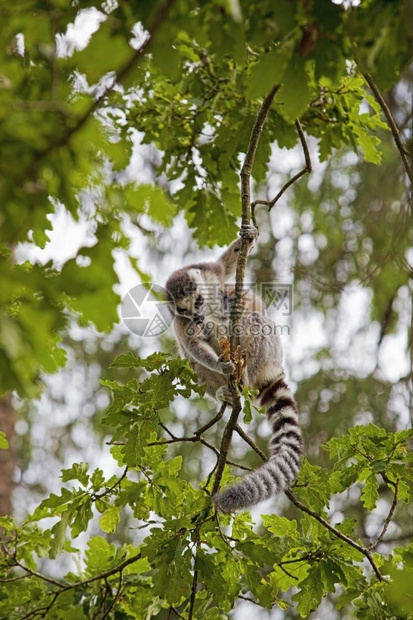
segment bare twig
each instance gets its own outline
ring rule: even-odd
[[[238,599],[239,598],[246,601],[253,603],[258,606],[261,607],[261,605],[256,601],[253,598],[242,595],[239,595]]]
[[[411,183],[413,184],[413,171],[409,161],[409,152],[404,144],[398,127],[394,119],[390,109],[380,91],[374,81],[371,75],[367,73],[362,73],[371,90],[376,100],[379,104],[386,118],[390,128],[405,169]]]
[[[177,443],[183,442],[196,443],[200,441],[201,440],[197,437],[172,437],[174,438],[162,440],[164,439],[152,442],[149,442],[147,445],[148,447],[153,446],[167,445]]]
[[[307,142],[305,136],[305,135],[299,120],[296,120],[295,124],[299,136],[303,151],[305,160],[305,166],[299,172],[286,182],[276,196],[271,201],[257,200],[252,203],[251,206],[253,221],[255,221],[255,206],[262,205],[268,206],[268,210],[270,211],[287,189],[306,173],[310,173],[312,170],[312,164]]]
[[[251,134],[247,151],[240,175],[241,179],[242,224],[246,226],[250,224],[251,216],[251,192],[250,183],[252,170],[260,137],[272,103],[275,96],[280,86],[275,86],[265,98],[256,118]],[[243,288],[248,246],[248,240],[243,238],[237,266],[235,295],[237,300],[241,300]],[[237,312],[234,314],[233,321],[239,321],[241,317],[241,312],[237,305],[241,304],[235,304]],[[235,350],[234,345],[231,350]]]
[[[235,429],[235,430],[242,439],[260,456],[263,461],[267,461],[267,457],[263,451],[259,448],[251,438],[247,435],[239,424],[236,424]]]
[[[413,532],[411,531],[395,536],[391,537],[381,541],[383,544],[398,543],[396,542],[406,541],[410,541],[411,540],[413,536]]]
[[[21,620],[29,620],[37,616],[46,617],[48,613],[52,608],[61,592],[58,591],[53,593],[52,599],[50,603],[46,606],[38,608],[33,609],[23,616]]]
[[[168,428],[159,420],[158,424],[171,438],[175,440],[176,438]]]
[[[106,578],[104,581],[104,588],[102,583],[100,585],[100,589],[102,593],[100,596],[100,601],[95,613],[96,618],[100,620],[105,617],[105,609],[106,603],[108,596],[112,596],[112,589],[109,583]]]
[[[213,426],[220,420],[222,419],[224,413],[226,408],[229,404],[225,402],[224,402],[215,417],[206,424],[200,428],[195,431],[194,430],[194,435],[197,437],[203,434],[207,430]]]
[[[366,548],[370,551],[374,550],[377,546],[383,539],[387,531],[389,525],[393,517],[398,501],[399,480],[397,480],[395,484],[394,495],[393,501],[390,508],[388,515],[384,522],[383,527],[379,535],[375,541]]]
[[[123,571],[126,567],[141,559],[142,555],[143,554],[139,553],[132,556],[117,566],[102,573],[81,581],[71,584],[62,586],[62,591],[65,591],[86,585],[90,583],[104,579]]]
[[[281,570],[289,577],[295,580],[298,580],[298,578],[290,573],[283,565],[283,563],[279,563],[278,565]]]
[[[300,502],[288,489],[285,493],[292,503],[298,507],[301,510],[315,519],[320,523],[334,535],[356,549],[366,557],[370,564],[379,581],[383,582],[384,580],[371,554],[369,549],[359,544],[338,530],[320,515]]]
[[[27,574],[23,574],[25,575],[21,575],[8,578],[2,578],[0,579],[0,583],[8,583],[18,581],[29,578],[31,576]]]
[[[103,580],[122,571],[126,567],[140,559],[143,556],[139,553],[127,559],[116,567],[84,580],[75,582],[71,584],[67,584],[59,582],[47,576],[29,568],[20,562],[15,557],[8,555],[13,561],[14,565],[19,567],[30,575],[49,583],[59,588],[58,594],[78,587],[82,587],[96,581]],[[56,591],[49,593],[54,595]]]
[[[99,499],[105,496],[110,494],[117,486],[120,486],[123,480],[126,476],[128,471],[128,466],[126,466],[122,474],[112,486],[101,493],[94,493],[92,497],[95,500]]]
[[[238,404],[234,404],[229,421],[225,427],[220,447],[218,460],[214,482],[212,490],[212,496],[218,492],[223,473],[231,443],[233,431],[237,422],[238,417],[241,410],[241,403]]]

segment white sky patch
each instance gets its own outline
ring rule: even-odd
[[[302,264],[312,265],[318,257],[319,253],[317,248],[315,246],[315,240],[313,234],[305,233],[299,236],[298,243],[298,248],[301,254],[300,259]]]
[[[44,264],[52,260],[55,267],[60,268],[68,260],[75,257],[78,253],[79,249],[84,246],[93,246],[96,241],[93,231],[96,224],[82,215],[77,222],[61,203],[56,203],[55,212],[47,216],[53,227],[51,231],[47,231],[50,241],[43,249],[31,243],[19,243],[15,251],[15,256],[18,263],[28,260]]]
[[[334,346],[338,355],[343,358],[344,366],[352,372],[365,374],[374,372],[378,360],[380,369],[386,379],[392,382],[397,382],[403,376],[408,373],[407,339],[405,322],[402,315],[400,328],[396,333],[386,335],[381,344],[379,354],[377,359],[380,325],[376,322],[371,322],[369,318],[372,292],[360,286],[348,288],[341,298],[337,322],[337,330],[335,335]],[[405,305],[402,314],[407,314],[409,302],[404,298]]]
[[[409,370],[409,361],[406,352],[408,343],[406,331],[404,330],[385,337],[381,345],[379,356],[380,365],[385,371],[386,378],[387,378],[392,382],[397,382],[402,377],[408,374]]]
[[[366,315],[369,310],[369,306],[371,302],[371,292],[361,287],[355,288],[347,288],[341,297],[339,306],[340,324],[340,329],[336,332],[335,342],[337,349],[347,350],[350,341],[353,334],[365,323]]]
[[[59,57],[67,57],[72,55],[75,50],[80,51],[86,48],[92,35],[99,29],[100,23],[106,20],[106,16],[95,8],[91,7],[86,9],[80,10],[74,22],[68,25],[66,33],[57,35],[57,53]]]
[[[324,327],[324,319],[322,313],[315,310],[311,316],[307,314],[299,317],[292,317],[292,324],[290,336],[283,337],[284,358],[288,359],[288,365],[294,367],[294,380],[299,381],[311,375],[319,370],[319,362],[313,358],[315,352],[328,344],[327,337]]]

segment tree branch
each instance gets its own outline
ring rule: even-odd
[[[397,148],[399,152],[406,172],[409,178],[411,184],[413,184],[413,172],[409,160],[409,152],[404,144],[398,127],[394,119],[390,109],[380,91],[374,81],[371,75],[367,73],[363,73],[363,76],[368,84],[376,100],[379,104],[386,118],[392,133]]]
[[[225,410],[229,404],[225,402],[224,402],[215,417],[206,424],[195,431],[194,430],[194,434],[197,438],[198,437],[203,434],[207,430],[213,426],[220,420],[221,420],[225,411]]]
[[[301,510],[315,519],[320,523],[334,535],[356,549],[366,557],[369,562],[379,581],[383,582],[384,580],[371,554],[369,549],[359,544],[338,530],[320,515],[300,502],[288,489],[285,493],[292,503],[298,507]]]
[[[51,610],[61,592],[56,590],[53,594],[52,599],[48,605],[43,607],[37,608],[28,612],[28,613],[22,616],[21,620],[29,620],[34,617],[39,615],[44,618],[47,617],[48,612]]]
[[[94,501],[95,500],[100,499],[105,496],[110,494],[117,486],[120,486],[123,480],[126,476],[128,471],[128,466],[126,466],[122,474],[113,485],[104,491],[100,493],[94,493],[92,496]]]
[[[196,544],[195,559],[195,564],[192,583],[188,615],[188,620],[192,620],[193,618],[194,607],[197,588],[198,580],[198,569],[196,568],[196,564],[198,545],[198,540]]]
[[[112,601],[108,608],[104,613],[102,617],[102,620],[109,617],[110,612],[113,610],[121,594],[123,578],[123,574],[122,569],[119,573],[119,577],[117,589],[115,596],[114,596]]]
[[[236,425],[239,414],[241,411],[241,405],[240,402],[234,404],[229,421],[225,427],[220,447],[218,460],[214,482],[212,490],[212,496],[218,492],[230,447],[232,438],[233,431]],[[238,395],[238,401],[240,401],[239,393]]]
[[[280,88],[277,84],[269,93],[265,98],[256,118],[251,134],[246,155],[241,171],[241,190],[242,212],[242,225],[250,225],[251,213],[250,188],[250,179],[258,145],[265,122],[275,95]],[[247,243],[245,240],[245,251],[247,248]]]
[[[267,461],[267,457],[263,451],[259,448],[251,438],[247,435],[239,424],[236,424],[235,429],[235,430],[242,439],[260,456],[263,461]]]
[[[252,598],[244,595],[239,595],[238,598],[249,602],[253,603],[261,608],[261,607],[260,603],[259,603]]]
[[[162,439],[158,441],[148,443],[147,446],[166,445],[183,442],[195,443],[199,442],[203,445],[209,448],[219,459],[220,451],[216,447],[211,444],[198,434],[199,431],[195,431],[198,433],[193,437],[178,437],[174,436],[171,432],[166,426],[159,422],[160,425],[171,438],[172,439]],[[235,462],[231,461],[226,461],[231,465],[247,471],[251,471],[251,468],[247,467]]]
[[[117,566],[104,572],[84,580],[69,584],[60,583],[47,577],[47,576],[32,570],[19,562],[15,559],[15,564],[31,575],[50,583],[60,588],[59,589],[58,594],[78,587],[82,587],[96,581],[102,580],[123,571],[123,569],[141,558],[143,554],[139,553],[133,556],[132,556]],[[49,594],[53,594],[56,592],[52,592]]]
[[[295,497],[290,490],[285,491],[286,495],[294,505],[317,520],[325,527],[336,536],[362,553],[367,558],[379,580],[384,582],[384,579],[380,572],[371,555],[370,551],[374,549],[383,539],[393,516],[398,500],[398,480],[395,484],[390,481],[395,487],[395,494],[393,502],[380,534],[375,542],[368,547],[360,545],[338,530],[322,517],[312,510],[308,508],[297,499]],[[253,449],[265,462],[267,458],[257,445],[245,434],[241,427],[237,424],[235,429],[238,433]],[[294,563],[299,560],[293,560]]]
[[[84,580],[69,584],[61,583],[45,575],[31,569],[27,567],[19,561],[15,555],[11,555],[3,546],[3,552],[12,560],[13,566],[17,566],[26,572],[30,576],[35,577],[43,581],[51,584],[58,588],[46,593],[52,597],[50,604],[44,607],[33,609],[23,617],[27,620],[38,615],[44,616],[50,611],[57,599],[62,593],[76,588],[80,588],[96,581],[104,580],[113,575],[120,573],[119,582],[121,585],[121,576],[124,568],[140,559],[143,555],[140,553],[132,556],[117,566],[104,572]],[[119,594],[116,595],[114,599],[118,598]]]
[[[312,164],[307,142],[301,125],[298,119],[295,124],[299,136],[303,151],[305,160],[305,165],[303,169],[286,182],[272,201],[258,200],[254,201],[251,205],[253,222],[255,222],[255,206],[262,205],[268,206],[269,212],[289,187],[305,174],[312,172]]]
[[[3,552],[11,561],[9,565],[11,569],[16,566],[20,568],[25,571],[28,575],[33,576],[60,588],[63,587],[61,583],[54,579],[36,571],[28,568],[17,559],[16,555],[9,552],[5,546],[3,546],[2,549]]]
[[[296,175],[286,183],[282,189],[272,201],[256,201],[251,205],[251,190],[250,185],[252,171],[259,142],[272,102],[279,88],[277,84],[265,98],[256,118],[251,134],[243,166],[240,173],[241,181],[242,226],[250,225],[251,217],[255,226],[254,207],[258,204],[267,204],[270,209],[291,184],[307,172],[312,171],[312,166],[308,146],[299,119],[295,123],[304,153],[305,161],[305,167]],[[240,435],[262,458],[266,459],[265,455],[260,450],[247,436],[237,424],[241,407],[240,394],[233,376],[229,382],[233,398],[233,407],[229,422],[224,430],[212,493],[213,495],[218,491],[231,443],[233,432],[235,428]],[[241,236],[241,247],[237,263],[235,293],[235,301],[231,318],[230,331],[233,335],[231,339],[231,351],[234,352],[239,344],[239,338],[235,335],[240,333],[243,306],[242,298],[246,265],[248,253],[248,239]]]

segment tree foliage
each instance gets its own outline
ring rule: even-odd
[[[372,319],[381,322],[380,341],[397,326],[396,298],[412,277],[406,253],[412,237],[405,188],[412,174],[404,139],[409,125],[398,130],[382,93],[402,80],[412,52],[408,2],[368,0],[355,6],[319,0],[310,2],[221,0],[199,3],[182,0],[107,3],[29,0],[0,6],[4,45],[0,52],[0,130],[3,156],[0,162],[1,244],[0,390],[33,398],[42,388],[42,373],[53,373],[66,362],[61,340],[71,320],[108,333],[117,322],[115,250],[129,250],[130,240],[124,223],[145,217],[166,230],[181,213],[199,246],[227,245],[237,234],[240,209],[239,173],[257,114],[269,93],[274,95],[253,161],[253,217],[260,219],[262,207],[273,209],[290,182],[263,198],[274,148],[299,149],[305,164],[290,192],[296,219],[293,234],[299,309],[306,303],[303,287],[310,278],[322,285],[312,288],[313,301],[328,319],[330,307],[339,305],[343,288],[355,281],[370,285]],[[407,518],[411,487],[411,431],[398,430],[380,413],[380,424],[359,425],[344,432],[358,414],[390,407],[393,391],[382,377],[350,375],[334,364],[334,355],[319,351],[320,370],[301,382],[297,397],[312,425],[330,426],[319,465],[305,461],[294,489],[287,494],[291,503],[288,516],[266,515],[258,529],[247,512],[234,517],[215,515],[210,499],[219,450],[196,424],[181,436],[169,424],[173,399],[203,393],[187,363],[158,352],[143,360],[128,353],[113,362],[113,379],[102,382],[112,393],[112,403],[105,416],[112,456],[123,472],[107,479],[100,468],[90,472],[87,462],[62,470],[62,493],[49,495],[20,526],[7,516],[0,520],[3,531],[0,612],[3,618],[204,618],[214,620],[227,617],[240,599],[306,617],[328,596],[345,616],[366,619],[411,617],[412,548],[383,545],[389,526]],[[15,260],[20,245],[45,247],[52,227],[50,217],[61,203],[75,220],[86,216],[94,230],[94,245],[82,248],[59,269],[55,264]],[[197,458],[209,454],[204,480],[196,487],[187,477],[183,460],[190,447],[198,447]],[[154,155],[143,184],[129,173],[136,139]],[[310,140],[326,170],[317,191],[297,179],[311,170]],[[137,543],[116,545],[111,540],[124,513],[133,514]],[[331,524],[332,507],[355,494],[360,498],[339,523]],[[299,237],[310,233],[319,241],[316,259],[300,254]],[[75,549],[76,540],[98,516],[99,533],[89,536],[86,550]],[[56,578],[49,561],[76,558],[69,573]],[[384,194],[369,202],[376,189],[378,172],[380,164],[390,177]],[[94,31],[80,43],[72,43],[71,34],[84,22]],[[313,412],[333,408],[338,410],[330,422],[318,422]],[[377,521],[373,536],[360,527],[371,513]],[[233,479],[232,462],[226,461],[222,484]],[[139,377],[121,382],[121,370],[132,368]],[[356,170],[349,162],[351,150],[361,162]],[[7,442],[0,432],[0,449],[7,449]],[[249,448],[262,455],[260,448],[249,440]],[[343,189],[339,173],[350,179]]]
[[[209,497],[214,466],[197,490],[180,475],[182,457],[166,458],[168,444],[197,441],[216,455],[216,449],[196,429],[192,436],[176,437],[162,422],[162,412],[173,398],[201,390],[186,362],[157,353],[144,360],[125,354],[114,360],[114,368],[143,367],[151,373],[140,382],[134,379],[124,383],[110,382],[114,400],[103,421],[112,430],[111,453],[124,473],[106,480],[101,468],[90,473],[88,463],[77,463],[61,472],[63,487],[60,495],[50,494],[20,528],[8,517],[0,518],[4,534],[2,616],[7,617],[67,617],[68,605],[75,615],[102,617],[111,613],[136,619],[156,617],[165,608],[185,618],[223,618],[241,597],[252,598],[259,606],[270,609],[274,604],[285,610],[293,603],[302,618],[318,608],[324,595],[334,592],[337,609],[346,608],[353,601],[355,618],[398,618],[411,609],[408,596],[411,573],[411,548],[396,548],[387,559],[376,550],[386,533],[398,501],[410,502],[412,456],[406,448],[413,435],[412,430],[391,433],[374,425],[353,427],[344,437],[330,439],[324,447],[334,464],[330,473],[305,461],[290,498],[301,514],[299,521],[272,514],[263,517],[262,528],[257,532],[248,512],[232,517],[215,515]],[[368,543],[357,537],[357,522],[349,517],[332,526],[326,514],[335,496],[355,486],[363,489],[360,498],[364,511],[374,511],[380,496],[390,498],[390,509],[377,533]],[[87,549],[81,553],[72,545],[81,532],[86,531],[94,514],[98,515],[101,533],[112,534],[126,505],[133,511],[133,518],[150,530],[139,546],[110,544],[101,534],[90,538]],[[61,553],[80,555],[82,569],[77,573],[70,572],[59,580],[37,571],[38,558],[55,558]],[[55,520],[51,527],[41,528],[43,518]],[[233,479],[229,467],[224,475],[226,483]]]

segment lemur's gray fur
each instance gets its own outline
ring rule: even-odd
[[[244,309],[240,339],[241,346],[246,352],[246,366],[243,377],[243,384],[259,391],[257,398],[260,405],[265,406],[272,429],[269,460],[258,469],[243,477],[241,481],[225,489],[214,497],[217,507],[225,513],[261,502],[290,487],[298,472],[302,450],[302,439],[298,419],[297,405],[284,378],[281,343],[274,323],[266,317],[263,303],[255,294],[247,293],[244,297]],[[225,283],[234,275],[241,243],[240,238],[232,243],[216,262],[194,264],[183,268],[173,273],[166,283],[171,309],[175,313],[174,324],[176,339],[181,356],[186,357],[197,374],[200,382],[207,385],[207,392],[221,402],[232,402],[227,379],[235,370],[233,362],[223,360],[219,342],[225,335],[229,336],[230,315],[234,297],[234,288]],[[242,228],[241,235],[248,238],[251,250],[255,243],[257,232],[253,226]]]

